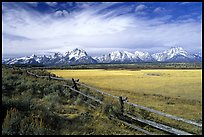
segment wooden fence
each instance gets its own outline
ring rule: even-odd
[[[156,110],[149,108],[136,104],[132,103],[127,101],[127,98],[118,96],[115,96],[105,92],[99,90],[95,88],[79,82],[79,80],[70,79],[66,79],[57,77],[47,76],[40,76],[33,73],[27,71],[27,73],[33,76],[41,78],[46,78],[50,79],[66,81],[68,80],[73,82],[73,86],[65,85],[62,86],[68,87],[71,90],[76,92],[81,95],[95,101],[96,102],[102,105],[104,104],[104,102],[94,97],[81,92],[77,86],[79,85],[93,90],[103,95],[111,97],[115,99],[119,99],[119,103],[120,101],[122,115],[127,117],[131,119],[132,120],[137,121],[141,123],[146,124],[157,129],[164,131],[171,134],[180,135],[190,135],[192,134],[185,131],[184,131],[162,124],[152,121],[145,119],[140,118],[135,116],[132,114],[124,112],[124,104],[127,104],[136,108],[137,108],[163,116],[174,120],[183,122],[191,125],[199,127],[197,128],[202,128],[202,123],[198,123],[193,121],[178,117],[172,115]],[[121,122],[128,126],[145,134],[155,134],[140,128],[123,120],[115,118],[113,118],[113,119]]]

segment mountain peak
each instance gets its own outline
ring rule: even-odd
[[[74,49],[73,50],[73,51],[77,51],[81,49],[76,48]]]
[[[75,52],[79,51],[82,52],[86,52],[82,49],[76,48],[71,51]]]
[[[34,54],[33,53],[30,57],[30,58],[34,58],[38,56]]]
[[[177,51],[183,51],[185,50],[181,47],[177,46],[178,47],[172,47],[168,50]]]
[[[75,64],[83,64],[104,63],[126,63],[147,62],[202,62],[202,57],[197,54],[191,54],[186,51],[181,47],[177,46],[178,47],[172,47],[165,51],[153,54],[150,54],[147,52],[136,51],[133,53],[126,51],[120,51],[118,50],[102,56],[100,57],[95,57],[94,59],[85,52],[84,50],[77,48],[71,51],[69,51],[64,54],[62,54],[58,52],[53,55],[45,56],[38,56],[34,54],[31,56],[9,59],[4,59],[3,64],[36,64],[53,65],[57,65],[68,64],[66,65]]]
[[[116,61],[121,60],[122,56],[122,53],[121,52],[117,50],[118,51],[114,51],[109,55],[111,56],[111,60],[112,60]]]
[[[156,59],[158,61],[167,61],[171,59],[176,58],[178,56],[183,56],[183,58],[192,58],[192,56],[186,51],[181,47],[171,47],[170,49],[163,51],[165,52],[156,53],[152,55],[154,59]]]
[[[172,54],[181,54],[185,56],[186,56],[187,52],[188,51],[186,51],[181,47],[173,47],[168,50],[166,51]]]
[[[55,54],[54,52],[53,58],[61,58],[63,56],[60,52],[56,52]]]
[[[69,52],[71,53],[75,53],[79,54],[83,53],[87,55],[86,51],[82,49],[76,48],[73,50]]]

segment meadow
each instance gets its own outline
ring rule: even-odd
[[[118,96],[128,97],[128,101],[168,113],[173,115],[200,122],[202,119],[202,107],[201,103],[202,97],[202,69],[184,69],[160,69],[138,70],[115,70],[93,69],[79,69],[77,70],[49,70],[47,71],[64,78],[71,78],[80,79],[80,82],[84,83],[99,89],[110,94]]]
[[[151,69],[147,70],[131,69],[132,70],[124,69],[93,69],[51,70],[20,68],[10,68],[2,65],[2,134],[7,135],[12,135],[17,134],[24,135],[79,135],[83,134],[88,135],[93,134],[95,135],[100,134],[104,135],[121,134],[143,134],[142,132],[132,129],[118,121],[114,121],[110,116],[125,119],[120,115],[121,111],[118,99],[107,96],[103,96],[99,93],[81,86],[79,86],[80,91],[103,101],[104,105],[100,105],[94,101],[82,96],[62,85],[74,86],[72,81],[60,81],[47,78],[39,78],[26,73],[27,71],[39,75],[56,77],[56,75],[67,78],[71,78],[80,79],[80,82],[91,86],[113,95],[119,96],[128,97],[128,101],[161,111],[200,123],[202,122],[202,116],[201,111],[202,107],[201,100],[202,88],[201,90],[202,79],[201,75],[202,71],[198,69],[181,69],[177,70],[163,69]],[[190,125],[148,112],[125,104],[125,111],[131,114],[144,119],[150,120],[195,134],[202,134],[202,129],[195,126]],[[137,122],[133,125],[140,126],[149,131],[158,134],[168,134],[153,128],[150,126]]]
[[[120,123],[109,119],[109,113],[106,112],[110,108],[107,104],[102,107],[98,107],[94,109],[85,103],[85,98],[82,96],[78,95],[77,96],[75,92],[71,92],[66,88],[61,85],[65,84],[63,81],[50,80],[45,78],[37,78],[26,74],[27,69],[9,68],[2,66],[2,131],[2,135],[119,135],[123,134],[126,135],[128,134],[133,135],[142,134],[141,132],[129,129]],[[29,70],[34,73],[40,75],[49,75],[48,71],[38,70]],[[67,83],[66,84],[71,85],[73,82]],[[87,101],[91,102],[91,100],[86,100]]]

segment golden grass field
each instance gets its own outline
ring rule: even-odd
[[[80,82],[86,83],[86,84],[97,88],[109,93],[113,95],[122,96],[128,97],[129,102],[137,103],[144,106],[149,107],[174,115],[193,120],[200,120],[202,116],[202,106],[201,102],[202,98],[202,70],[171,70],[167,69],[147,70],[114,70],[92,69],[85,69],[81,70],[48,70],[48,71],[57,75],[64,78],[71,78],[80,79]]]

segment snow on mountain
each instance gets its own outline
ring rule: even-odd
[[[190,54],[181,47],[173,47],[169,49],[162,52],[153,54],[152,57],[156,60],[160,62],[188,62],[195,61],[195,57],[191,54]]]
[[[123,59],[122,58],[123,54],[119,51],[115,51],[110,54],[111,60],[115,61],[119,61]]]
[[[99,63],[128,63],[141,61],[140,59],[135,56],[135,55],[131,53],[126,51],[122,52],[118,51],[113,51],[115,52],[112,52],[107,55],[102,55],[101,57],[97,57],[95,58],[98,62]]]
[[[159,53],[152,54],[152,55],[147,52],[136,51],[133,53],[132,53],[125,51],[122,52],[118,51],[111,52],[110,54],[104,55],[99,57],[95,57],[95,58],[98,62],[99,63],[110,63],[119,62],[123,63],[142,62],[197,62],[202,60],[200,56],[195,54],[191,54],[184,50],[183,48],[179,47],[173,47],[169,49]]]
[[[123,54],[123,60],[122,61],[126,63],[131,62],[129,63],[136,62],[142,62],[142,61],[139,57],[134,54],[127,51],[124,51]]]
[[[30,55],[32,56],[28,57],[29,56],[17,58],[7,60],[5,63],[6,64],[38,64],[38,61],[35,61],[38,59],[36,55],[32,54],[34,55]]]
[[[139,58],[144,62],[153,62],[156,60],[147,52],[135,51],[135,55]]]
[[[91,56],[89,56],[84,50],[78,49],[77,48],[72,51],[69,51],[64,54],[59,53],[59,52],[52,55],[46,56],[38,56],[34,55],[34,54],[29,57],[28,56],[24,57],[17,58],[4,60],[2,63],[7,64],[36,64],[53,65],[74,64],[90,64],[97,63],[96,59],[95,61]]]
[[[51,57],[54,58],[59,58],[63,57],[63,54],[62,54],[58,52],[57,53],[53,53],[55,54]]]
[[[66,52],[65,59],[66,60],[68,60],[69,64],[93,64],[97,63],[97,61],[93,59],[93,58],[86,53],[87,52],[81,49],[75,48],[77,49],[72,50],[74,51]]]
[[[147,52],[136,51],[133,53],[126,51],[115,51],[105,55],[103,55],[99,57],[92,57],[87,54],[86,51],[77,48],[71,51],[68,51],[63,54],[58,52],[59,53],[55,53],[52,55],[48,55],[38,56],[34,54],[29,57],[29,56],[22,57],[18,58],[11,58],[2,60],[3,65],[4,64],[33,64],[54,65],[63,65],[68,64],[66,65],[79,64],[85,64],[106,63],[126,63],[147,62],[200,62],[202,61],[202,57],[200,55],[196,54],[191,54],[184,50],[183,48],[179,47],[173,47],[169,49],[162,52],[157,53],[153,54],[152,55]]]
[[[110,54],[106,55],[103,55],[99,57],[98,58],[97,56],[93,58],[99,63],[107,63],[111,62]]]
[[[100,57],[96,58],[96,60],[100,63],[106,63],[117,62],[128,63],[139,62],[143,62],[154,61],[154,60],[149,53],[145,52],[141,52],[137,51],[134,53],[133,53],[126,51],[121,52],[119,51],[114,51],[107,55],[104,55]]]
[[[88,56],[86,52],[83,50],[77,48],[72,51],[71,52],[67,52],[67,56],[68,55],[70,60],[74,60],[72,59],[77,60],[85,56]]]

